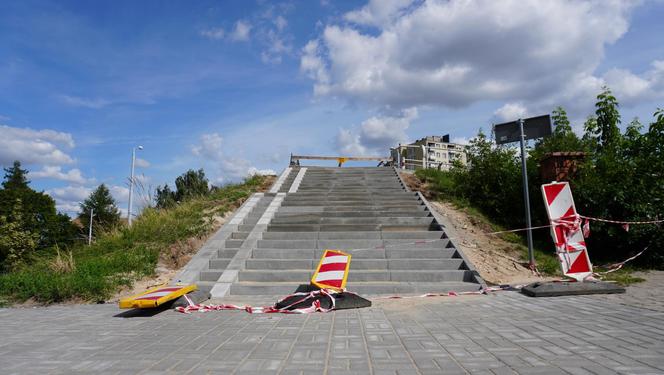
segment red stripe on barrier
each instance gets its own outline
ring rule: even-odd
[[[543,187],[546,192],[546,196],[548,205],[551,205],[552,203],[560,192],[561,191],[562,191],[565,186],[566,185],[560,184],[553,184],[555,185],[550,185]]]
[[[330,280],[316,280],[316,282],[321,283],[323,283],[328,286],[339,288],[341,288],[342,280],[337,279],[334,279]]]
[[[322,264],[319,270],[319,273],[330,271],[345,271],[346,267],[347,267],[347,263],[331,263],[327,264]]]

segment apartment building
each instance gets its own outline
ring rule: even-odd
[[[448,134],[443,136],[429,136],[419,139],[411,144],[401,145],[391,149],[391,154],[398,166],[404,169],[414,170],[424,168],[430,168],[442,170],[449,170],[456,159],[465,165],[467,163],[467,159],[464,145],[454,143],[450,143]]]

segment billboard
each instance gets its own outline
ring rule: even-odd
[[[550,115],[545,115],[524,119],[524,130],[525,140],[541,138],[552,134],[552,125]],[[520,141],[520,130],[518,121],[508,122],[494,125],[493,129],[495,136],[496,144],[502,144],[516,142]]]

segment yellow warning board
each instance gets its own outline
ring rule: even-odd
[[[345,287],[350,267],[351,255],[338,250],[325,250],[325,251],[311,280],[311,284],[322,288],[338,290],[343,290]]]
[[[130,297],[124,298],[119,301],[119,308],[154,308],[164,303],[175,299],[197,289],[197,285],[193,284],[192,285],[182,286],[170,286],[154,288],[142,293]]]
[[[349,158],[345,157],[340,157],[338,158],[337,159],[339,168],[340,167],[347,161],[348,161]]]

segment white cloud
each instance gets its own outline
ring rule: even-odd
[[[399,143],[405,143],[408,139],[406,131],[410,125],[418,116],[418,112],[416,108],[409,108],[404,110],[397,116],[374,116],[364,121],[360,126],[358,134],[346,129],[340,129],[336,141],[338,151],[345,155],[383,155],[387,153],[390,147],[394,147]]]
[[[129,198],[129,188],[124,186],[114,185],[110,185],[112,186],[108,186],[109,190],[114,198],[117,202],[118,204],[128,202]],[[136,192],[136,190],[133,191]]]
[[[526,107],[521,103],[507,103],[501,107],[494,112],[494,117],[497,121],[495,122],[500,122],[513,121],[518,119],[527,117],[528,111]]]
[[[207,173],[211,172],[210,179],[213,183],[223,183],[238,180],[249,175],[258,174],[276,174],[272,169],[260,169],[252,165],[250,161],[244,158],[227,156],[223,151],[223,138],[217,133],[210,134],[203,134],[200,138],[200,143],[191,148],[193,154],[203,159],[208,166]]]
[[[229,36],[231,40],[236,41],[245,41],[249,40],[249,37],[252,26],[249,22],[241,20],[236,22],[236,23],[232,33]]]
[[[56,209],[61,212],[65,212],[73,215],[77,214],[80,210],[79,204],[87,198],[91,194],[92,190],[91,188],[80,186],[66,186],[66,187],[47,190],[46,193],[56,200]]]
[[[111,101],[105,99],[99,98],[86,98],[66,95],[62,95],[61,98],[66,104],[77,107],[82,107],[94,109],[99,109],[107,106],[111,104]]]
[[[28,128],[17,128],[4,125],[0,125],[0,156],[0,165],[10,165],[14,160],[18,160],[25,164],[33,164],[56,165],[69,164],[74,162],[73,158],[64,152],[63,149],[71,149],[75,145],[71,134],[47,129],[41,130],[35,130]]]
[[[274,23],[278,31],[282,31],[288,24],[287,20],[284,17],[280,15],[274,19]]]
[[[656,60],[651,63],[651,68],[641,75],[637,75],[625,69],[610,69],[603,77],[605,82],[614,92],[618,97],[619,102],[624,105],[636,104],[644,100],[664,98],[664,60]]]
[[[462,145],[469,145],[470,143],[470,139],[466,137],[455,137],[451,139],[451,143],[461,144]]]
[[[51,189],[46,191],[47,194],[58,200],[72,202],[80,202],[86,199],[91,194],[92,190],[91,188],[80,186],[67,186],[62,188],[57,188]]]
[[[366,154],[366,147],[361,144],[359,135],[355,133],[350,130],[341,128],[337,135],[336,142],[337,148],[340,153],[345,156],[361,156]]]
[[[219,40],[224,38],[225,34],[225,32],[223,28],[219,27],[217,28],[212,28],[205,30],[204,30],[199,33],[203,36],[213,40]]]
[[[615,42],[627,32],[633,2],[611,1],[559,1],[513,0],[497,1],[433,0],[429,1],[371,0],[367,5],[344,16],[348,24],[328,24],[318,39],[310,41],[303,50],[299,67],[313,80],[315,95],[339,96],[354,102],[361,101],[382,108],[405,108],[424,105],[438,105],[448,107],[463,107],[482,100],[501,100],[522,105],[528,108],[568,103],[574,106],[589,106],[603,83],[614,83],[616,96],[636,97],[651,95],[656,86],[663,94],[661,62],[653,62],[653,69],[635,78],[622,72],[611,72],[605,77],[595,77],[595,70],[603,59],[606,46]],[[592,91],[587,101],[578,99]]]
[[[409,6],[412,0],[382,0],[380,1],[371,1],[364,7],[358,10],[349,12],[344,15],[344,19],[358,24],[374,26],[378,26],[392,22]]]
[[[274,170],[270,169],[258,169],[254,167],[250,167],[248,171],[248,175],[252,176],[253,175],[259,175],[266,176],[273,175],[277,175],[277,174]]]
[[[265,36],[266,49],[262,51],[261,56],[262,63],[271,64],[277,64],[281,63],[283,55],[292,53],[293,48],[288,37],[275,30],[268,30]]]
[[[221,151],[222,149],[223,138],[217,133],[212,133],[210,134],[205,134],[200,137],[200,144],[192,147],[192,152],[194,155],[203,157],[207,159],[215,160],[224,159]]]
[[[38,179],[42,178],[47,179],[53,179],[65,181],[81,185],[85,184],[89,182],[94,182],[94,179],[87,179],[83,176],[81,171],[77,168],[71,169],[67,172],[63,172],[61,166],[43,166],[41,170],[35,171],[29,173],[29,177]]]
[[[141,168],[147,168],[151,165],[147,160],[143,159],[137,157],[135,160],[135,166]]]

